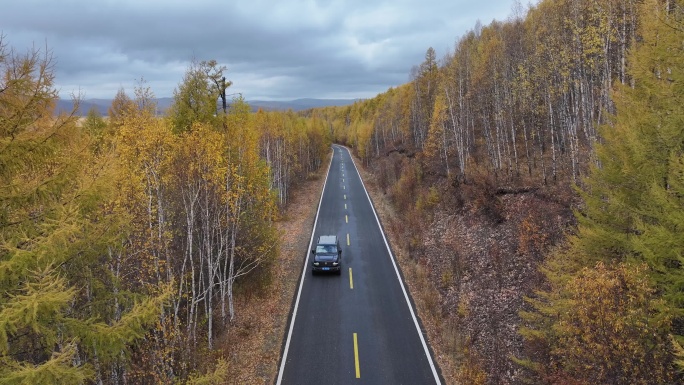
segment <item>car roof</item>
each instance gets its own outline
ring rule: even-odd
[[[318,244],[336,244],[337,242],[337,236],[335,235],[323,235],[319,237]]]

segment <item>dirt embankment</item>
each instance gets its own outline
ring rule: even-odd
[[[525,296],[529,296],[544,283],[539,267],[545,253],[564,239],[567,231],[576,225],[571,207],[577,201],[570,188],[498,188],[492,185],[430,186],[441,192],[440,203],[428,209],[425,215],[396,210],[390,200],[391,194],[382,190],[371,170],[360,170],[398,260],[446,384],[522,384],[523,370],[510,357],[521,356],[523,341],[518,332],[521,310],[526,309]]]

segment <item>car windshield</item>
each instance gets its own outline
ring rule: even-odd
[[[334,253],[336,252],[335,247],[334,245],[317,245],[316,249],[316,253]]]

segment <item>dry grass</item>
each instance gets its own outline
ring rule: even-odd
[[[273,384],[277,375],[282,345],[293,298],[296,291],[310,239],[318,202],[321,193],[328,162],[319,172],[300,186],[293,195],[280,221],[276,224],[280,237],[280,253],[274,267],[272,281],[266,292],[260,296],[241,296],[236,303],[236,319],[223,335],[218,345],[222,347],[221,351],[229,362],[228,384]]]

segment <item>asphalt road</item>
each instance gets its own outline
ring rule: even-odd
[[[385,384],[398,385],[441,384],[439,375],[417,322],[387,244],[358,173],[346,148],[333,145],[334,153],[319,206],[312,242],[320,235],[338,235],[342,249],[342,275],[311,275],[309,250],[287,334],[276,384],[302,385],[343,384]]]

